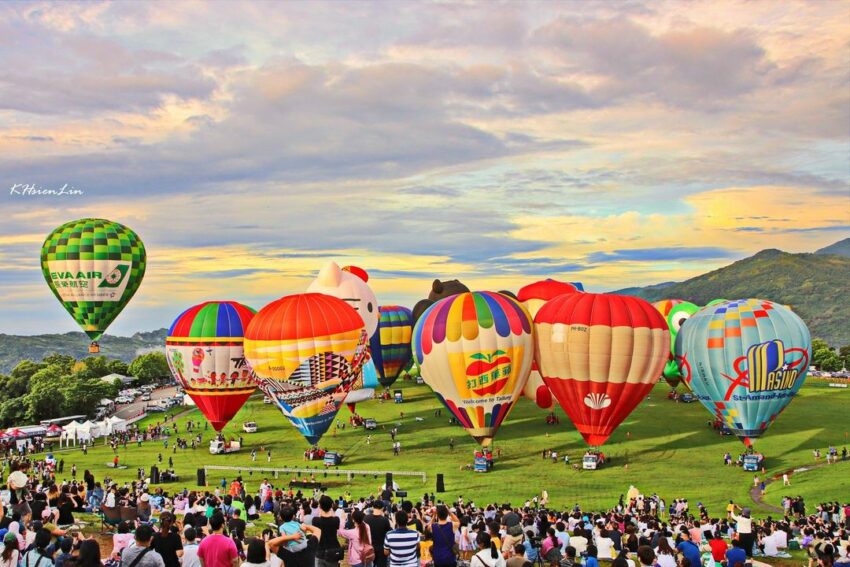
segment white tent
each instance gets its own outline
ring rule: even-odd
[[[76,445],[77,440],[80,429],[83,425],[75,420],[63,426],[62,433],[60,437],[60,446],[62,441],[65,441],[66,446],[72,442]]]
[[[127,426],[127,421],[117,416],[111,416],[98,424],[105,435],[109,435],[115,432],[121,432],[126,430]]]
[[[88,441],[94,438],[99,437],[103,434],[100,424],[93,422],[89,420],[80,425],[77,432],[77,439]]]

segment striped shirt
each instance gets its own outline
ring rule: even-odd
[[[403,528],[393,530],[388,532],[385,537],[384,548],[390,550],[389,562],[392,567],[418,567],[419,563],[417,551],[420,540],[420,534],[416,531]]]

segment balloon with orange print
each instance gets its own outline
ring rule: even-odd
[[[483,446],[488,446],[520,395],[530,372],[534,349],[531,318],[519,302],[505,295],[493,292],[467,292],[442,299],[427,309],[417,322],[413,332],[413,351],[421,370],[421,375],[439,399],[470,434]]]
[[[546,303],[534,317],[536,357],[542,378],[587,443],[592,446],[602,445],[616,428],[646,396],[659,379],[669,353],[670,335],[667,323],[659,311],[646,301],[636,297],[607,294],[585,293],[559,296]]]

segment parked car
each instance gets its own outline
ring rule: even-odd
[[[246,433],[256,433],[257,431],[257,426],[256,422],[250,421],[248,422],[244,422],[242,426],[243,431]]]
[[[264,396],[263,399],[263,403],[266,404],[271,404],[273,403],[271,398],[268,396]]]
[[[146,393],[141,396],[141,401],[151,401],[151,395],[150,393]]]
[[[680,396],[680,401],[684,403],[692,403],[696,401],[696,397],[692,394],[690,393],[685,393]]]
[[[115,403],[118,404],[127,404],[132,403],[132,399],[125,396],[120,396],[115,399]]]
[[[367,430],[373,430],[377,429],[377,421],[373,418],[365,418],[364,423],[364,428]]]
[[[146,406],[146,411],[149,412],[165,412],[167,408],[161,405],[154,404]]]

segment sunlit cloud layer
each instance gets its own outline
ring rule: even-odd
[[[610,290],[692,277],[770,247],[795,252],[811,251],[850,235],[850,10],[844,2],[586,2],[418,3],[391,10],[385,2],[179,2],[10,2],[0,5],[0,203],[0,333],[30,333],[76,329],[41,278],[38,255],[42,239],[59,223],[94,215],[122,222],[140,233],[149,253],[148,273],[137,296],[111,329],[119,334],[162,327],[189,305],[207,299],[235,298],[256,307],[283,294],[303,291],[327,260],[366,268],[380,302],[410,304],[427,294],[432,278],[459,278],[472,288],[512,290],[544,276],[584,283],[589,290]],[[17,195],[9,190],[14,184],[81,190],[82,196]]]

